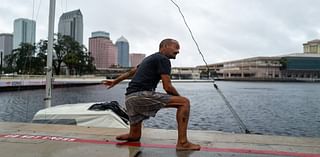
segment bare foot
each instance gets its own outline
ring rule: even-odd
[[[117,141],[118,140],[125,141],[131,141],[129,142],[134,141],[140,141],[140,137],[130,137],[130,135],[128,134],[124,134],[122,135],[116,136]]]
[[[197,144],[194,144],[190,142],[186,142],[184,143],[179,143],[176,145],[176,149],[177,151],[181,151],[196,150],[200,150],[201,148],[201,146]]]

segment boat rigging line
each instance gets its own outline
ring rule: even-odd
[[[233,108],[227,99],[224,95],[222,91],[220,90],[215,82],[214,78],[212,76],[211,78],[213,82],[213,85],[214,87],[222,98],[227,106],[231,112],[233,116],[237,121],[240,127],[240,129],[244,131],[244,133],[249,134],[251,133],[247,128],[243,122],[240,118],[237,113]],[[202,59],[206,66],[208,74],[209,79],[211,77],[209,67],[205,59],[203,54],[200,49],[199,45],[195,39],[194,35],[186,21],[185,17],[180,8],[179,5],[172,0],[170,0],[177,8],[182,18],[184,23],[188,30],[190,34],[192,39],[196,46],[198,51],[202,58]]]

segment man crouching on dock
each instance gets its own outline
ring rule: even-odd
[[[200,145],[189,142],[187,136],[187,131],[190,108],[190,103],[188,99],[179,95],[177,91],[173,86],[170,79],[171,67],[170,59],[175,59],[180,49],[179,43],[173,39],[163,39],[159,46],[159,52],[153,54],[147,57],[136,67],[118,77],[114,80],[104,80],[103,84],[110,88],[111,88],[123,80],[133,76],[126,90],[125,104],[126,106],[130,122],[130,130],[128,134],[119,135],[115,138],[118,140],[135,141],[139,141],[141,137],[142,121],[149,118],[150,116],[154,117],[161,108],[177,108],[176,117],[178,125],[178,136],[176,148],[178,150],[200,150]],[[154,92],[161,78],[165,93]]]

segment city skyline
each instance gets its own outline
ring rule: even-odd
[[[259,1],[245,0],[240,1],[234,0],[216,1],[204,0],[200,3],[196,3],[192,0],[176,1],[181,8],[206,60],[210,64],[225,61],[258,56],[273,56],[294,53],[299,53],[303,52],[303,43],[319,38],[320,34],[320,24],[316,22],[317,16],[320,16],[320,11],[316,6],[320,5],[320,1],[314,0],[298,1],[300,0],[282,0]],[[168,37],[175,38],[180,42],[181,50],[176,60],[172,60],[172,66],[195,66],[204,64],[190,35],[176,7],[169,1],[147,1],[143,0],[133,1],[118,1],[112,0],[104,2],[94,0],[89,3],[83,1],[67,0],[69,1],[58,0],[56,6],[56,19],[55,30],[58,29],[57,23],[60,16],[64,13],[73,10],[80,9],[83,15],[84,23],[83,43],[87,48],[90,33],[98,30],[102,30],[113,33],[110,38],[114,40],[123,35],[130,41],[130,52],[144,52],[148,55],[158,51],[158,45],[161,40]],[[13,33],[12,20],[20,17],[34,19],[37,23],[37,40],[46,39],[47,35],[48,11],[48,1],[35,0],[35,5],[30,0],[25,3],[18,0],[4,0],[3,4],[0,8],[0,25],[1,23],[0,33]]]
[[[93,32],[91,37],[89,37],[89,43],[88,48],[91,55],[94,59],[94,64],[98,70],[102,70],[113,66],[130,67],[129,62],[129,43],[125,37],[121,36],[114,44],[110,38],[110,33],[103,31],[97,31]],[[17,48],[22,43],[36,43],[35,38],[35,30],[36,22],[33,20],[23,18],[19,18],[14,20],[14,34],[6,33],[1,33],[1,44],[0,50],[4,56],[10,54],[13,49]],[[69,36],[76,41],[81,45],[83,45],[83,19],[82,14],[80,9],[65,12],[59,17],[58,30],[58,34],[65,35]],[[9,41],[8,35],[13,38]],[[15,47],[12,48],[12,42]],[[11,50],[10,47],[10,43],[11,45]]]

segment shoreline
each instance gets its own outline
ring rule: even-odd
[[[4,78],[0,79],[0,92],[3,91],[11,91],[24,90],[41,89],[45,89],[45,85],[46,81],[45,78],[28,78],[24,79],[20,78],[9,78],[3,79]],[[300,82],[311,83],[316,83],[320,82],[320,79],[273,79],[261,78],[257,79],[257,78],[252,79],[244,78],[231,78],[225,79],[217,78],[213,81],[214,80],[193,80],[189,79],[181,80],[177,80],[175,79],[171,81],[174,83],[212,83],[215,81],[224,81],[247,82],[297,82],[302,83]],[[53,87],[55,88],[59,88],[78,87],[83,86],[96,85],[101,84],[101,81],[106,79],[102,77],[76,77],[74,78],[55,78],[53,83]],[[131,80],[124,80],[123,83],[127,83]]]

